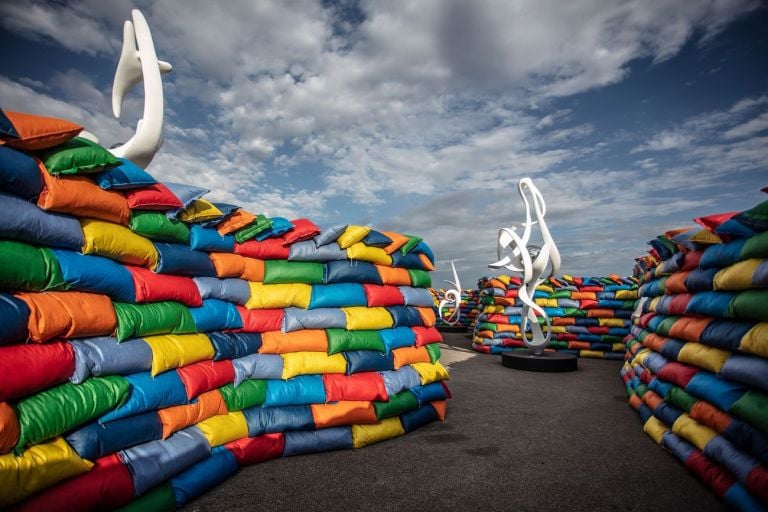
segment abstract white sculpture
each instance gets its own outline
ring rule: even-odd
[[[444,295],[444,299],[440,301],[438,308],[439,318],[445,323],[451,326],[455,325],[460,320],[461,289],[460,282],[453,261],[451,261],[452,268],[455,281],[445,281],[455,287],[452,289],[448,289]],[[445,317],[444,308],[453,309],[453,312],[447,317]]]
[[[541,355],[551,338],[551,323],[544,309],[535,303],[533,299],[536,287],[546,279],[558,272],[561,262],[559,252],[544,221],[546,206],[542,195],[530,178],[521,178],[518,183],[519,193],[526,207],[526,219],[522,236],[517,234],[517,227],[499,229],[497,252],[498,261],[489,265],[490,269],[498,270],[503,268],[512,271],[523,273],[523,283],[519,289],[519,299],[524,303],[520,327],[523,343],[537,355]],[[528,245],[534,223],[539,225],[543,242],[542,248]],[[538,321],[536,313],[543,318],[546,324],[546,335]],[[536,220],[532,222],[531,213],[531,202],[535,211]],[[507,248],[511,248],[511,255],[501,256]],[[529,322],[532,339],[528,340],[526,334],[529,328]],[[550,272],[545,274],[547,267],[551,263]],[[530,203],[527,194],[531,196]]]
[[[145,18],[139,10],[133,9],[132,13],[133,23],[129,20],[124,23],[123,44],[121,54],[115,74],[112,95],[113,112],[116,118],[120,118],[123,99],[128,92],[143,79],[144,85],[144,104],[143,117],[138,121],[135,135],[123,144],[111,150],[114,155],[130,160],[138,166],[146,168],[162,145],[163,139],[163,111],[164,103],[161,74],[172,71],[171,64],[158,60],[149,28]]]

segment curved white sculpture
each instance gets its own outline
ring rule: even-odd
[[[438,308],[439,318],[445,323],[451,326],[455,325],[460,320],[461,288],[459,279],[453,261],[451,261],[452,268],[455,281],[445,281],[455,287],[452,289],[448,289],[444,295],[444,299],[440,301]],[[444,311],[447,308],[452,308],[453,312],[448,316],[446,318]]]
[[[123,99],[128,92],[143,79],[144,85],[144,104],[143,117],[138,121],[135,135],[123,144],[110,151],[117,156],[123,157],[144,168],[150,163],[163,142],[163,110],[164,104],[161,74],[172,71],[171,64],[157,59],[153,41],[147,22],[139,10],[135,9],[132,12],[133,23],[129,19],[124,25],[123,44],[121,54],[115,74],[112,95],[113,112],[116,118],[120,118]]]
[[[498,270],[503,268],[512,271],[523,273],[523,283],[519,289],[519,298],[524,304],[521,316],[521,336],[525,345],[537,355],[541,354],[551,339],[551,323],[545,311],[534,302],[533,298],[536,287],[546,279],[557,273],[560,267],[561,261],[559,252],[544,221],[546,206],[542,195],[530,178],[521,178],[518,183],[519,193],[526,207],[526,219],[522,236],[517,234],[517,227],[500,229],[497,250],[498,261],[489,265],[490,269]],[[528,246],[534,223],[539,225],[543,241],[543,247]],[[537,314],[545,319],[546,326],[546,335],[537,319]],[[531,213],[531,202],[535,211],[536,220],[532,222]],[[507,248],[511,248],[511,255],[501,256]],[[529,328],[529,321],[532,339],[528,340],[526,335]],[[547,267],[551,263],[550,272],[545,274]],[[527,194],[531,196],[530,203]]]

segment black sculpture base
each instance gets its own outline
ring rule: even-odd
[[[437,329],[439,332],[452,333],[460,333],[467,332],[467,329],[468,330],[466,326],[438,326]]]
[[[502,353],[502,365],[509,368],[520,370],[538,372],[565,372],[576,371],[578,368],[578,357],[572,354],[557,352],[545,352],[540,355],[536,355],[530,350],[526,349],[524,350],[518,350]]]

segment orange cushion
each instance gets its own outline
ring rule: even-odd
[[[188,426],[193,425],[213,416],[227,414],[227,408],[219,389],[215,389],[199,395],[194,402],[188,405],[182,405],[170,407],[158,410],[158,415],[163,427],[163,439],[168,438],[171,434]]]
[[[277,331],[266,332],[262,334],[262,343],[258,353],[275,354],[280,354],[296,352],[327,352],[328,348],[328,338],[325,330],[318,330],[306,329],[284,333]]]
[[[18,441],[20,433],[20,428],[18,420],[14,410],[7,402],[0,402],[0,454],[4,454],[11,451]]]
[[[398,369],[403,366],[415,363],[431,363],[429,352],[426,347],[405,347],[392,350],[394,361],[394,368]]]
[[[237,210],[221,222],[216,225],[216,228],[219,234],[223,236],[234,232],[246,226],[256,220],[257,216],[243,210]]]
[[[68,214],[79,217],[87,217],[124,225],[128,225],[130,218],[130,210],[126,198],[119,192],[104,190],[86,177],[75,176],[69,177],[55,177],[46,172],[42,174],[46,186],[38,198],[38,205],[45,210]]]
[[[19,135],[19,138],[9,138],[0,140],[0,144],[5,144],[11,147],[33,151],[47,149],[61,144],[71,139],[81,132],[83,127],[67,120],[24,113],[4,111],[5,115],[11,122]]]
[[[378,422],[372,402],[368,401],[341,401],[331,404],[311,404],[311,410],[316,428],[323,428],[347,425],[360,424],[374,424]]]
[[[391,254],[399,249],[409,241],[409,237],[398,233],[385,231],[381,233],[393,241],[387,246],[383,248],[387,254]]]
[[[214,267],[218,278],[235,277],[256,282],[264,282],[264,277],[265,266],[263,260],[241,256],[236,254],[224,253],[212,253],[209,255]]]
[[[401,286],[411,286],[411,279],[408,270],[404,268],[397,268],[380,265],[375,265],[378,271],[382,281],[382,284],[386,285]]]
[[[30,315],[28,320],[29,340],[36,342],[43,342],[57,337],[74,338],[111,335],[116,331],[117,319],[110,297],[104,295],[80,292],[68,291],[66,292],[18,293],[18,298],[24,301],[30,308]]]

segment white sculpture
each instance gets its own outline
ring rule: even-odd
[[[111,150],[114,155],[128,159],[140,167],[146,168],[163,143],[163,110],[164,104],[161,73],[169,73],[172,69],[171,64],[158,60],[149,28],[145,19],[139,10],[135,9],[132,12],[133,23],[129,19],[124,25],[123,44],[121,54],[115,74],[112,95],[113,112],[116,118],[120,118],[123,99],[128,92],[143,79],[144,87],[144,104],[143,117],[138,121],[135,135],[123,144]]]
[[[444,295],[444,299],[440,301],[438,308],[439,318],[445,323],[451,326],[455,325],[460,320],[461,289],[460,282],[453,261],[451,261],[452,268],[455,281],[445,281],[455,287],[452,289],[448,289]],[[445,317],[444,308],[452,308],[453,312],[449,316]]]
[[[518,183],[519,193],[526,207],[526,219],[522,236],[517,234],[517,227],[503,228],[499,231],[497,251],[498,261],[489,265],[490,269],[498,270],[503,268],[512,271],[523,273],[523,283],[519,289],[519,298],[524,303],[520,328],[523,342],[536,355],[541,355],[551,338],[551,322],[544,309],[535,303],[533,297],[537,286],[545,280],[558,272],[561,262],[559,252],[544,221],[546,206],[542,195],[530,178],[521,178]],[[534,223],[539,225],[544,245],[540,248],[528,245]],[[545,319],[546,335],[538,321],[536,313]],[[536,215],[536,220],[532,222],[531,213],[531,201]],[[507,248],[511,248],[511,255],[501,256]],[[529,321],[532,339],[528,340],[526,335],[529,327]],[[545,274],[547,267],[551,263],[550,272]],[[527,194],[531,196],[530,203]]]

